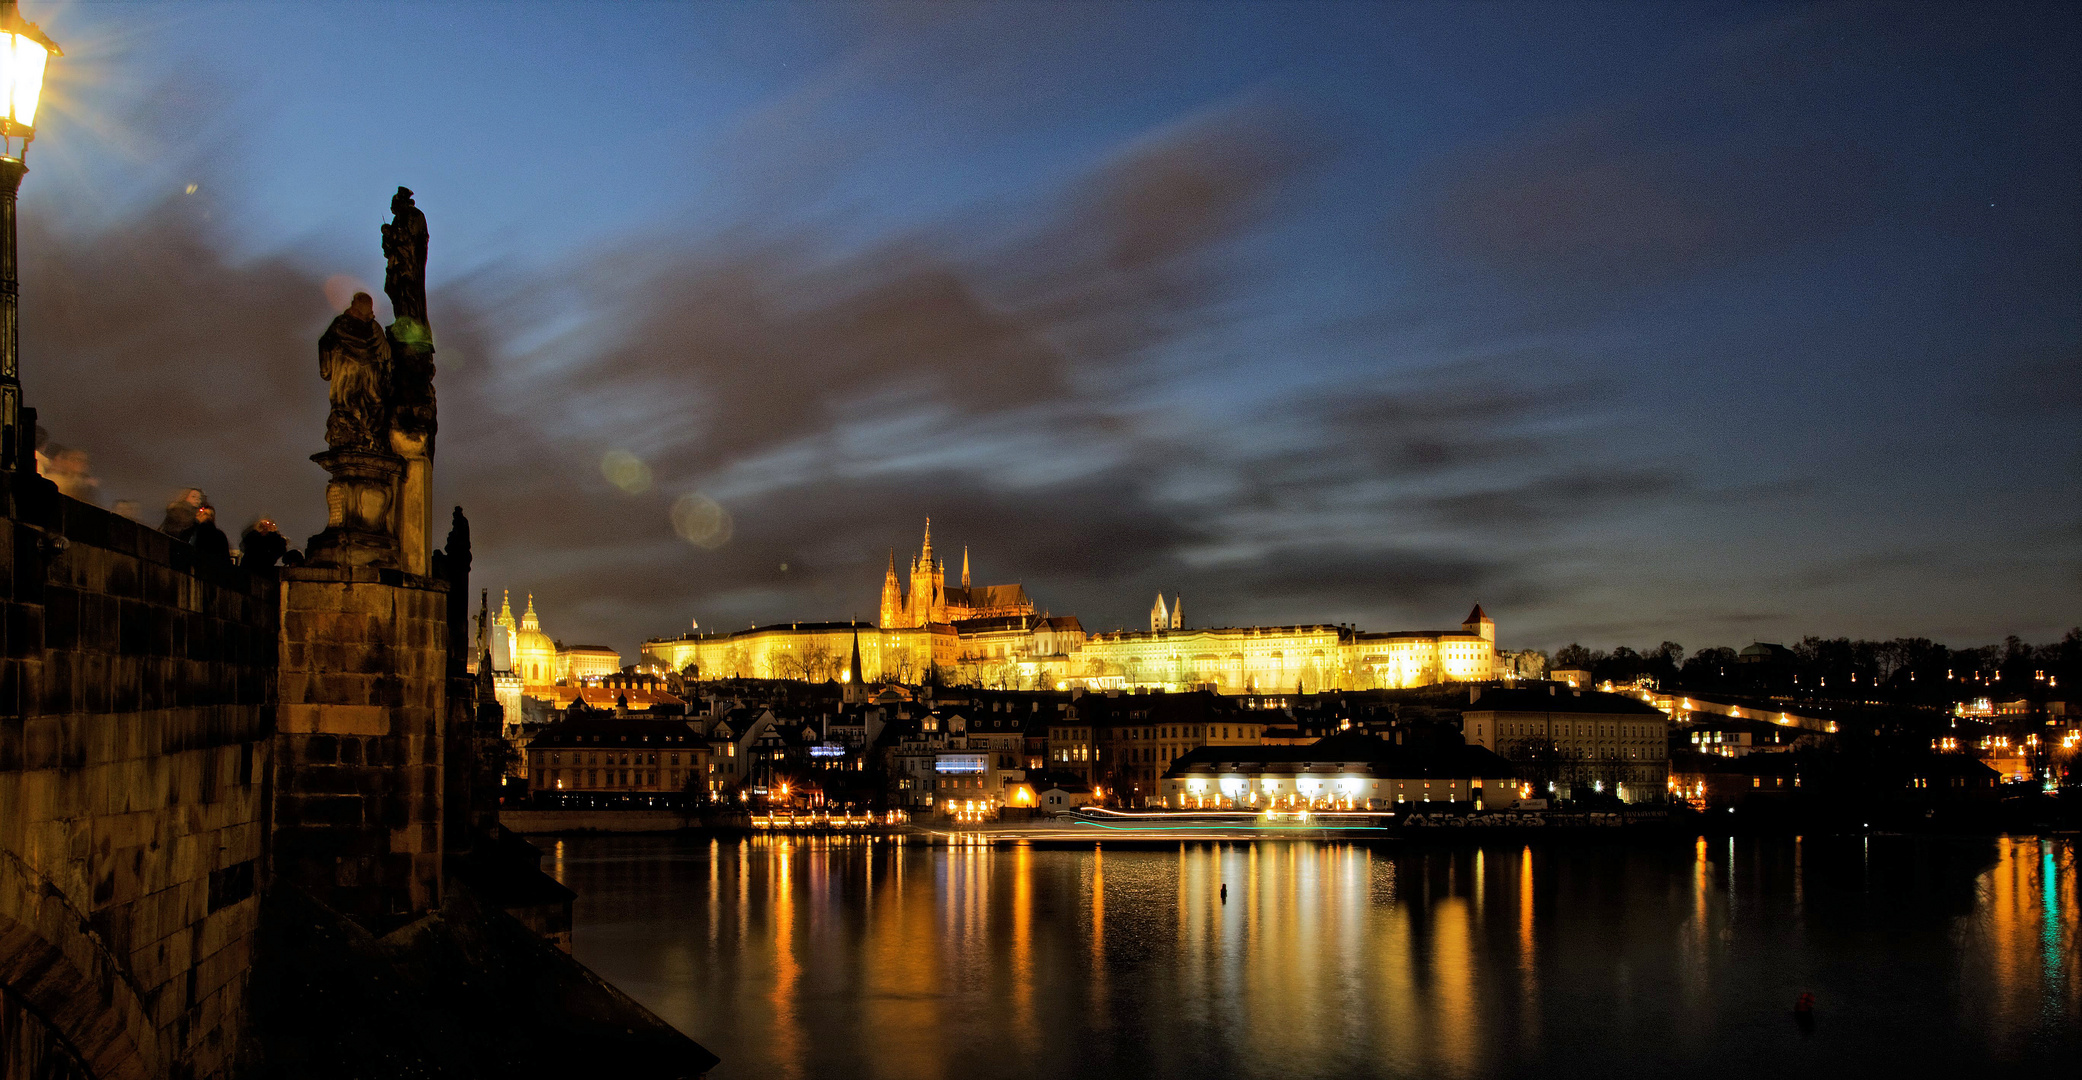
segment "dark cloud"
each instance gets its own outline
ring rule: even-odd
[[[1319,545],[1274,549],[1234,574],[1234,585],[1224,589],[1226,573],[1199,574],[1202,600],[1211,585],[1214,599],[1250,599],[1258,610],[1286,608],[1290,619],[1308,621],[1337,617],[1336,613],[1396,611],[1420,617],[1430,611],[1432,624],[1445,625],[1459,614],[1454,605],[1469,604],[1476,598],[1519,604],[1542,600],[1548,593],[1507,562],[1449,550],[1390,548],[1365,549]]]
[[[1403,377],[1390,386],[1348,387],[1315,403],[1344,446],[1363,457],[1373,472],[1425,474],[1508,460],[1532,461],[1552,451],[1567,437],[1554,426],[1577,417],[1592,401],[1599,388],[1592,379],[1558,375],[1555,358],[1544,355],[1516,355],[1452,365]]]
[[[109,498],[141,501],[154,523],[174,487],[195,485],[208,491],[230,525],[261,512],[292,514],[294,478],[313,483],[324,475],[304,458],[323,448],[324,396],[310,389],[317,379],[315,340],[328,320],[321,273],[290,258],[235,259],[207,195],[174,197],[123,223],[84,235],[55,233],[41,216],[27,216],[22,227],[24,391],[54,439],[89,451]],[[322,524],[322,495],[304,497],[317,508],[304,518]]]

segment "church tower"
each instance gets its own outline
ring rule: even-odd
[[[1160,590],[1150,613],[1150,630],[1155,631],[1160,631],[1168,629],[1174,625]]]
[[[1174,599],[1170,611],[1170,629],[1177,630],[1183,628],[1182,617],[1182,594],[1174,594]]]
[[[968,553],[968,549],[964,545],[960,585],[965,592],[971,588],[971,580]]]
[[[1496,623],[1486,615],[1478,602],[1462,625],[1464,632],[1478,635],[1493,645],[1496,639]]]
[[[843,700],[848,704],[864,701],[866,696],[866,689],[859,640],[857,622],[853,628],[850,659],[848,664],[846,685],[843,690]],[[893,553],[891,570],[893,575]]]
[[[493,624],[495,628],[492,651],[494,671],[511,671],[515,669],[515,649],[517,642],[518,625],[510,606],[510,591],[502,589],[502,606]]]
[[[905,618],[904,599],[894,563],[894,553],[892,547],[882,589],[880,604],[880,627],[893,628],[908,625]]]
[[[929,517],[926,521],[921,553],[914,563],[910,579],[909,623],[917,627],[946,621],[944,594],[945,564],[936,559],[933,553]]]

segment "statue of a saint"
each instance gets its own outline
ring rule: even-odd
[[[357,292],[346,310],[333,321],[319,341],[319,371],[329,384],[330,410],[326,428],[327,443],[334,450],[388,451],[390,419],[383,395],[391,362],[391,350],[382,327],[375,320],[372,296]]]
[[[386,259],[385,290],[391,300],[396,318],[389,328],[393,361],[384,396],[391,409],[390,423],[408,443],[425,444],[411,451],[402,445],[392,447],[400,453],[430,452],[437,427],[432,338],[425,291],[425,272],[428,250],[428,230],[425,215],[416,207],[411,190],[400,186],[392,202],[393,222],[382,226],[382,244]]]
[[[411,189],[400,186],[392,201],[393,222],[382,226],[381,231],[386,263],[384,290],[391,301],[396,320],[392,328],[392,336],[401,343],[431,343],[425,288],[425,275],[429,236],[425,215],[415,206]]]

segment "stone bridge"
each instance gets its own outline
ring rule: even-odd
[[[467,552],[446,553],[447,579],[372,566],[312,565],[258,573],[199,561],[196,549],[138,523],[59,495],[40,476],[0,472],[0,1080],[137,1077],[475,1075],[567,1077],[613,1061],[624,1076],[698,1077],[716,1060],[550,944],[568,938],[571,893],[539,873],[536,851],[497,827],[497,771],[476,766],[497,735],[496,705],[463,667]],[[497,978],[457,979],[456,972],[488,970]]]

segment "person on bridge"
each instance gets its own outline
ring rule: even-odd
[[[241,553],[239,566],[249,570],[272,570],[287,552],[288,543],[270,517],[262,516],[242,534],[240,547]]]
[[[160,530],[167,535],[186,540],[196,521],[196,510],[208,501],[201,489],[189,488],[178,494],[169,502]]]
[[[228,566],[231,562],[228,538],[215,522],[215,512],[213,507],[205,503],[195,510],[195,521],[186,538],[197,550],[202,561],[213,565]]]

